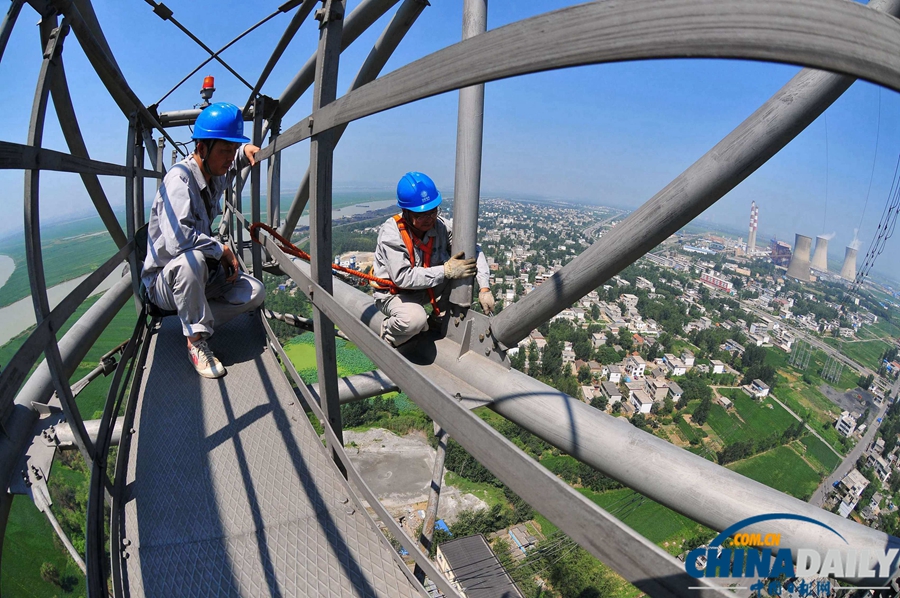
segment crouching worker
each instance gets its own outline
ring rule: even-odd
[[[225,369],[205,340],[213,334],[214,328],[259,305],[264,301],[265,289],[261,282],[239,270],[239,263],[231,249],[213,237],[212,222],[221,212],[220,201],[224,190],[232,181],[237,169],[255,163],[254,155],[260,149],[243,136],[243,120],[240,110],[232,104],[216,103],[203,110],[196,120],[193,135],[197,145],[193,154],[171,168],[166,175],[153,203],[148,228],[147,255],[143,265],[142,281],[151,302],[165,310],[176,311],[181,322],[191,363],[201,377],[216,378],[226,375]]]
[[[492,313],[494,300],[489,287],[489,269],[483,253],[478,248],[476,257],[465,259],[462,252],[450,257],[451,231],[449,223],[440,217],[440,205],[442,197],[431,178],[421,172],[409,172],[399,181],[397,189],[398,204],[402,212],[386,221],[380,228],[375,252],[373,273],[375,277],[392,280],[397,289],[376,287],[375,298],[376,305],[386,316],[382,324],[382,337],[396,348],[430,326],[424,305],[430,303],[432,307],[432,317],[439,316],[438,301],[446,286],[446,281],[476,275],[480,290],[479,300],[485,313]]]

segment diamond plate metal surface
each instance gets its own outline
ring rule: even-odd
[[[120,515],[126,593],[131,596],[420,596],[400,570],[387,547],[365,517],[354,508],[346,481],[339,474],[301,409],[272,351],[267,349],[265,335],[255,315],[244,315],[217,330],[209,344],[229,372],[222,380],[206,380],[197,375],[190,364],[178,320],[168,317],[152,338],[131,440],[124,505]]]

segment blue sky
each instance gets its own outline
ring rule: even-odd
[[[635,62],[560,70],[490,83],[486,87],[483,195],[536,196],[637,208],[735,127],[797,72],[798,67],[725,60],[669,60]],[[874,232],[889,191],[900,148],[900,103],[896,93],[858,82],[846,94],[785,149],[701,217],[738,230],[746,229],[751,199],[760,206],[760,239],[775,235],[792,243],[795,231],[812,236],[834,232],[830,258],[839,261],[857,226],[864,253]],[[431,174],[441,188],[452,187],[455,155],[457,98],[455,91],[352,123],[335,153],[335,189],[390,189],[404,172],[417,169]],[[96,0],[97,15],[127,80],[145,104],[154,103],[207,55],[141,0]],[[79,122],[93,158],[121,163],[124,159],[127,124],[70,34],[63,55]],[[8,88],[0,97],[0,137],[23,144],[40,63],[37,15],[26,5],[0,64],[0,78]],[[222,0],[215,3],[172,0],[166,3],[180,21],[215,50],[283,3]],[[436,0],[424,12],[385,69],[385,73],[460,40],[462,1]],[[254,82],[290,18],[281,14],[222,55],[248,80]],[[41,217],[52,220],[92,209],[76,174],[42,174]],[[243,104],[249,91],[218,64],[210,63],[164,102],[160,110],[186,109],[199,101],[198,91],[204,74],[216,75],[216,100]],[[306,22],[262,91],[276,98],[315,49],[317,34],[312,22]],[[572,4],[555,0],[499,2],[489,4],[488,28]],[[339,92],[343,94],[387,20],[386,16],[342,55]],[[308,162],[308,144],[302,142],[284,153],[283,181],[286,187],[300,181]],[[0,171],[0,200],[7,206],[22,202],[22,172]],[[891,240],[875,268],[900,280],[896,238]],[[52,109],[45,132],[45,146],[66,151]],[[284,120],[288,126],[308,115],[312,94],[307,91]],[[120,206],[125,184],[112,178],[103,181],[112,202]],[[0,235],[21,228],[21,219],[0,223]],[[175,138],[187,142],[191,133],[184,129],[171,131]]]

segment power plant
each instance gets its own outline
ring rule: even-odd
[[[796,233],[793,253],[787,271],[787,277],[795,279],[804,282],[810,282],[810,252],[812,241],[811,237]]]
[[[816,239],[816,245],[811,264],[812,269],[823,272],[828,272],[827,260],[828,237],[820,235]]]
[[[845,256],[840,275],[842,279],[852,282],[856,279],[856,267],[857,249],[852,246],[847,246],[845,252]]]
[[[756,240],[758,224],[758,208],[754,200],[751,204],[751,209],[749,227],[749,234],[747,246],[747,251],[748,255],[752,256],[756,247]]]

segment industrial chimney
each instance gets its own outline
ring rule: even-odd
[[[847,246],[846,248],[844,261],[840,276],[845,280],[852,282],[856,279],[856,267],[857,249],[851,246]]]
[[[828,238],[820,235],[816,239],[816,245],[811,264],[812,268],[819,271],[824,272],[828,272],[827,261],[827,256]]]
[[[747,253],[752,257],[756,247],[756,240],[758,224],[758,208],[755,203],[755,200],[751,204],[751,212],[749,226],[749,234],[747,246]]]
[[[812,240],[810,237],[796,233],[793,254],[787,272],[788,277],[804,282],[810,282],[810,251]]]

